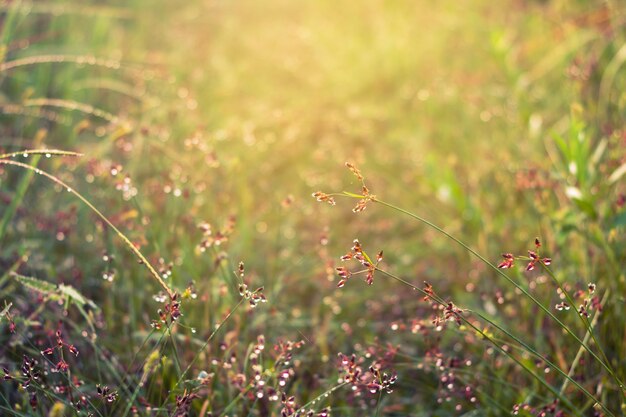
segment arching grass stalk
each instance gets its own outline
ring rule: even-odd
[[[120,124],[120,118],[114,114],[88,104],[72,100],[48,98],[35,98],[31,99],[28,99],[18,104],[27,107],[34,107],[38,108],[49,107],[71,111],[77,111],[87,115],[93,116],[115,125]]]
[[[2,154],[0,155],[0,159],[3,159],[15,157],[25,157],[33,155],[45,155],[46,157],[55,156],[73,156],[78,157],[84,155],[76,152],[53,149],[34,149],[32,150],[27,150],[21,151]]]
[[[497,341],[475,325],[460,313],[457,317],[465,324],[490,343],[499,351],[512,360],[521,367],[537,381],[544,386],[550,391],[564,404],[573,412],[577,415],[582,416],[579,408],[572,404],[570,400],[559,390],[551,385],[544,379],[510,352],[502,347]],[[520,344],[526,351],[547,364],[580,390],[584,395],[597,404],[610,416],[615,417],[615,415],[586,389],[556,365],[527,344],[511,333],[480,313],[474,311],[468,310],[475,315],[488,324],[494,327],[516,342]],[[432,300],[438,304],[444,306],[449,305],[446,301],[432,293],[426,291],[395,275],[380,268],[376,268],[377,271],[388,277],[393,279]]]
[[[562,328],[567,333],[577,341],[593,358],[599,362],[604,369],[608,372],[618,385],[623,396],[626,396],[626,392],[622,389],[624,385],[617,376],[611,366],[603,360],[567,326],[531,294],[488,260],[462,241],[450,234],[440,227],[424,218],[413,213],[379,199],[373,195],[366,197],[371,201],[379,204],[409,216],[414,219],[434,229],[459,245],[473,255],[520,291],[525,296],[529,299]],[[361,199],[365,196],[343,191],[342,195]]]
[[[57,184],[61,186],[80,200],[88,207],[103,221],[110,227],[125,244],[128,248],[148,270],[150,274],[168,294],[172,299],[176,293],[169,287],[146,258],[134,244],[103,214],[88,200],[81,194],[64,182],[55,176],[35,167],[16,161],[5,159],[0,159],[0,164],[5,165],[10,165],[15,166],[32,171],[45,177]]]
[[[0,64],[0,71],[2,72],[9,71],[16,68],[47,63],[71,63],[81,65],[95,66],[112,69],[119,69],[121,65],[120,61],[100,58],[89,55],[80,56],[55,54],[57,55],[40,55],[20,58],[5,62]]]

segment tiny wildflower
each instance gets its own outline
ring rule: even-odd
[[[242,281],[239,285],[239,293],[244,299],[248,300],[251,308],[255,308],[259,303],[265,303],[267,300],[263,292],[265,287],[260,287],[253,291],[250,291],[247,286],[243,281],[245,275],[244,266],[243,262],[240,262],[238,268],[238,276]]]
[[[506,253],[501,255],[504,259],[497,267],[501,269],[506,269],[511,268],[514,264],[514,255],[510,253]]]
[[[320,191],[315,192],[311,195],[319,202],[325,202],[335,207],[336,203],[336,202],[333,197],[327,194]]]
[[[556,310],[561,311],[565,310],[566,311],[570,309],[570,307],[568,303],[564,302],[561,302],[555,305]]]
[[[69,368],[69,364],[63,360],[59,360],[61,361],[58,361],[55,367],[56,371],[59,372],[66,372]]]
[[[532,251],[528,251],[529,256],[530,260],[526,267],[526,271],[531,271],[535,269],[536,262],[537,263],[541,263],[547,266],[551,264],[551,258],[540,258],[540,257],[537,252]]]
[[[179,319],[182,315],[180,308],[181,304],[179,300],[178,301],[179,295],[175,292],[170,298],[169,302],[165,303],[163,308],[158,310],[159,319],[163,324],[168,322],[172,323]],[[153,328],[157,329],[157,330],[161,328],[160,323],[153,321],[151,324]]]
[[[594,283],[590,283],[589,282],[588,287],[589,294],[593,294],[595,292],[596,288],[596,284]]]
[[[108,403],[112,403],[116,400],[118,396],[117,391],[111,391],[109,387],[97,385],[97,392],[98,396]]]
[[[517,259],[521,259],[529,261],[525,269],[527,271],[531,271],[535,269],[537,264],[542,264],[546,266],[550,265],[552,261],[551,258],[545,257],[542,258],[539,254],[539,249],[542,245],[539,239],[535,238],[534,244],[536,249],[533,251],[528,250],[528,257],[518,256]],[[511,253],[503,253],[502,256],[503,260],[497,265],[497,268],[502,269],[513,268],[516,257]]]

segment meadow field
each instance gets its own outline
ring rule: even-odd
[[[626,6],[622,0],[308,0],[109,0],[0,0],[0,415],[5,416],[419,417],[434,416],[618,417],[626,415]]]

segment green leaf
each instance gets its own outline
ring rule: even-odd
[[[65,296],[70,300],[74,302],[78,305],[82,307],[87,305],[97,310],[96,304],[92,301],[85,297],[77,291],[74,287],[62,284],[61,283],[58,287],[61,294]]]
[[[57,286],[49,282],[32,277],[28,277],[17,273],[12,273],[12,276],[19,282],[26,287],[46,295],[51,295],[57,291]]]
[[[364,196],[359,194],[351,193],[352,192],[343,191],[343,194],[347,196],[354,197],[352,198],[357,198],[361,199],[365,197]]]

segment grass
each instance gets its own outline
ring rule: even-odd
[[[5,377],[0,386],[1,413],[18,416],[305,416],[623,416],[626,412],[625,306],[626,149],[624,121],[626,10],[618,1],[439,1],[292,2],[281,0],[222,2],[111,1],[106,4],[23,0],[0,4],[0,200],[0,365]]]

